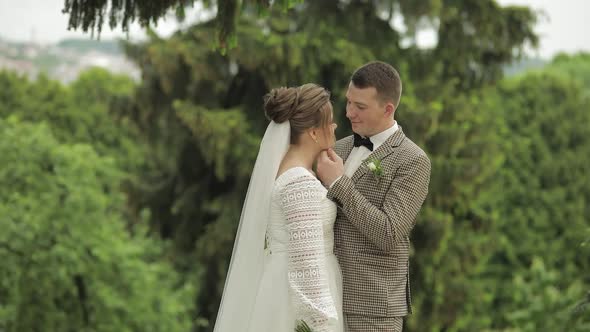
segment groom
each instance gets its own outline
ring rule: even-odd
[[[425,152],[403,134],[402,129],[394,119],[394,114],[399,104],[402,88],[400,77],[394,67],[382,62],[371,62],[359,68],[352,76],[346,95],[347,100],[346,115],[351,123],[354,135],[337,141],[334,150],[323,151],[318,160],[317,171],[320,180],[329,188],[328,197],[337,203],[339,210],[334,228],[335,249],[343,274],[343,310],[348,331],[402,331],[403,317],[411,312],[410,288],[408,271],[409,265],[410,233],[415,223],[415,219],[427,195],[430,175],[430,162]]]

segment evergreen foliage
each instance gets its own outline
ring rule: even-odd
[[[246,189],[260,140],[268,123],[262,111],[262,96],[273,87],[315,82],[331,89],[339,138],[351,133],[344,112],[344,92],[353,69],[376,58],[399,68],[405,90],[396,117],[406,134],[426,151],[433,163],[429,195],[412,234],[411,281],[414,314],[406,318],[404,331],[587,331],[590,327],[588,316],[590,216],[590,132],[589,93],[590,61],[587,54],[560,55],[544,68],[505,79],[501,69],[537,38],[532,31],[535,17],[529,8],[500,6],[491,0],[436,0],[424,2],[388,1],[279,1],[269,8],[267,1],[245,1],[233,15],[235,36],[239,43],[222,54],[209,46],[219,42],[220,18],[199,23],[164,40],[151,32],[148,42],[124,45],[127,54],[142,69],[141,83],[94,68],[67,87],[43,77],[33,82],[12,73],[0,72],[0,227],[0,331],[212,331]],[[117,23],[124,10],[149,23],[171,8],[193,2],[167,1],[146,11],[114,5]],[[68,1],[79,23],[96,24],[107,1],[88,3]],[[438,31],[438,45],[429,49],[419,48],[411,37],[426,24]],[[392,15],[402,15],[407,28],[401,30],[389,24]],[[232,3],[204,1],[209,6]]]

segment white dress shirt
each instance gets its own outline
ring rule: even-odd
[[[361,164],[361,163],[373,152],[363,145],[358,147],[354,147],[351,152],[345,163],[345,173],[349,178],[353,175]],[[394,122],[394,125],[382,132],[377,134],[370,137],[370,139],[373,144],[373,151],[377,150],[388,138],[398,130],[398,126],[397,122]]]
[[[363,145],[358,147],[354,147],[346,160],[344,166],[345,170],[344,174],[351,178],[358,168],[362,163],[362,162],[373,152]],[[373,151],[377,150],[386,140],[398,130],[398,124],[395,120],[394,125],[382,132],[375,135],[369,137],[373,145]],[[330,186],[331,187],[341,178],[339,177],[331,183]]]

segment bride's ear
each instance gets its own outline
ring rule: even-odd
[[[318,133],[317,128],[311,128],[307,131],[308,133],[314,142],[318,143]]]

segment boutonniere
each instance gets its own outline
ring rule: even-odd
[[[368,169],[372,172],[374,176],[380,179],[383,173],[383,171],[381,165],[381,160],[380,160],[376,158],[371,158],[370,160],[369,158],[367,165]]]

